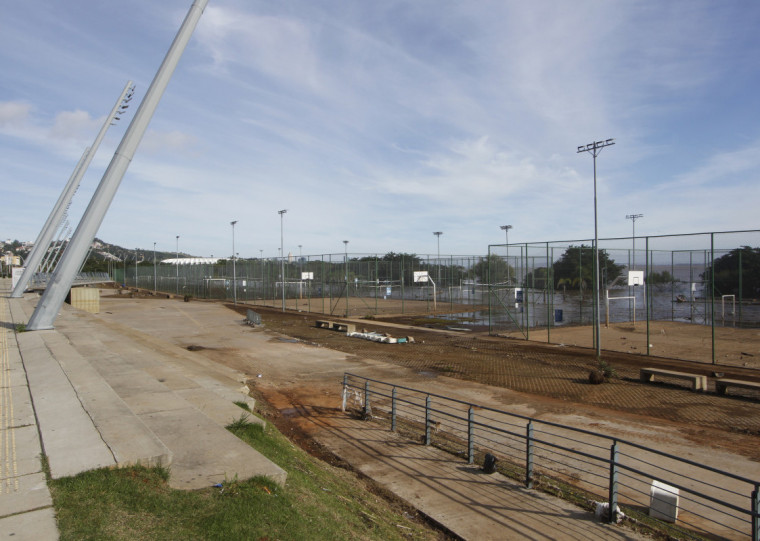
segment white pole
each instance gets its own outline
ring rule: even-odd
[[[76,231],[63,255],[56,271],[31,317],[27,326],[27,330],[40,330],[53,328],[53,323],[69,291],[82,260],[95,236],[123,178],[173,73],[202,14],[208,0],[195,0],[162,63],[109,165],[78,226]]]

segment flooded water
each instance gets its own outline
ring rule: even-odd
[[[512,289],[501,291],[491,297],[491,315],[487,310],[434,316],[439,319],[450,319],[455,326],[481,329],[490,325],[499,330],[511,330],[527,327],[545,327],[548,321],[554,326],[593,324],[593,293],[557,292],[552,296],[542,291],[524,291]],[[649,304],[649,319],[711,325],[713,313],[716,325],[751,328],[760,327],[760,303],[746,301],[740,305],[733,297],[718,298],[713,302],[701,295],[701,291],[692,292],[688,283],[653,287]],[[600,301],[600,320],[606,323],[608,315],[610,323],[645,321],[647,317],[645,291],[643,287],[627,287],[608,291],[603,292]],[[483,299],[485,305],[489,299]]]

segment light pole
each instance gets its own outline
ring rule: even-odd
[[[509,285],[510,279],[510,269],[508,253],[509,242],[508,241],[508,231],[514,227],[511,225],[503,225],[499,227],[505,231],[506,239],[505,237],[506,243],[506,252],[507,274],[507,285]]]
[[[635,224],[636,220],[643,217],[643,214],[630,214],[626,215],[626,219],[632,220],[632,240],[633,244],[632,253],[632,262],[631,269],[635,271]]]
[[[135,287],[137,288],[139,287],[138,282],[138,252],[139,248],[135,248]]]
[[[264,268],[263,253],[263,249],[260,249],[260,255],[261,277],[261,294],[263,300],[264,292]]]
[[[348,298],[349,294],[348,275],[348,271],[347,246],[349,242],[348,240],[343,240],[344,246],[344,253],[345,273],[345,277],[346,309],[346,318],[349,314],[349,303]]]
[[[154,257],[153,259],[154,267],[154,293],[157,292],[157,276],[156,255],[156,241],[152,244],[154,245],[153,253]]]
[[[282,291],[282,311],[285,312],[285,281],[284,248],[284,238],[283,219],[284,215],[287,211],[287,209],[283,209],[278,211],[281,219],[281,245],[280,249],[281,261],[281,269]]]
[[[237,303],[236,288],[236,267],[235,244],[235,225],[238,221],[236,220],[230,222],[232,229],[232,244],[233,266],[233,304],[236,305]]]
[[[597,198],[597,190],[596,159],[602,149],[615,144],[614,139],[608,139],[604,141],[598,141],[577,147],[577,153],[588,152],[593,156],[594,192],[594,271],[595,317],[595,343],[597,360],[601,360],[600,318],[599,266],[598,233]]]
[[[179,265],[179,256],[178,241],[180,237],[178,234],[176,237],[176,258],[175,262],[176,270],[176,293],[178,296],[179,292],[179,277],[178,273]]]
[[[437,252],[438,274],[437,278],[438,280],[439,285],[441,281],[440,278],[440,236],[444,233],[440,231],[433,232],[433,233],[437,238]]]

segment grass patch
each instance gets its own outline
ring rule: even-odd
[[[251,412],[251,409],[247,402],[241,401],[234,401],[233,403],[242,409]]]
[[[309,455],[294,445],[269,422],[266,427],[250,421],[248,414],[244,414],[227,428],[286,470],[288,474],[286,486],[282,487],[264,477],[242,480],[233,475],[217,486],[195,491],[173,490],[168,485],[169,469],[136,467],[96,470],[68,478],[53,480],[50,484],[62,539],[157,539],[308,539],[312,540],[355,539],[439,539],[441,534],[406,517],[403,509],[374,494],[353,473],[330,466]]]
[[[21,333],[26,332],[26,324],[24,323],[19,323],[15,325],[15,332],[17,333]]]

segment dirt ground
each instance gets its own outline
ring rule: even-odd
[[[682,424],[695,443],[725,447],[760,462],[760,393],[730,391],[731,397],[714,394],[713,382],[708,393],[693,393],[679,379],[643,385],[638,379],[641,366],[653,366],[700,373],[711,376],[716,369],[715,365],[621,353],[604,353],[618,375],[603,385],[588,384],[589,371],[596,366],[593,350],[569,346],[560,347],[470,333],[448,332],[407,327],[379,321],[356,321],[358,327],[388,333],[394,336],[413,336],[414,344],[387,345],[347,337],[343,334],[318,328],[314,324],[319,315],[259,309],[268,330],[292,337],[305,344],[339,351],[364,359],[368,358],[408,369],[424,378],[449,377],[501,388],[518,393],[506,393],[499,399],[505,403],[520,403],[523,395],[529,395],[536,412],[571,413],[580,404],[597,411],[599,417],[609,417],[611,410],[641,417]],[[750,367],[721,366],[719,370],[729,377],[760,381],[760,372]],[[726,433],[720,440],[715,440],[713,429]],[[244,315],[246,308],[239,305],[236,309]],[[299,389],[300,394],[309,390]]]

